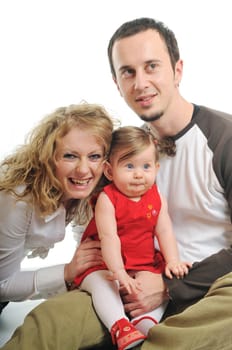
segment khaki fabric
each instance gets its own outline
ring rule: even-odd
[[[169,317],[165,321],[151,329],[147,340],[142,346],[135,349],[148,350],[232,350],[232,273],[229,273],[216,281],[212,286],[204,298],[194,305],[188,308],[183,312],[177,315]]]
[[[97,350],[96,344],[101,344],[104,338],[107,340],[105,329],[98,319],[92,307],[91,297],[87,293],[76,290],[58,296],[43,302],[28,314],[22,326],[17,329],[9,342],[0,349],[9,350],[24,350],[28,349],[35,350],[73,350],[89,348],[92,346]],[[111,340],[108,335],[108,340],[111,345]]]
[[[16,330],[13,337],[2,349],[7,350],[23,350],[27,349],[40,350],[65,350],[90,349],[112,349],[111,342],[109,335],[98,319],[93,310],[90,296],[85,293],[77,291],[73,291],[52,299],[41,304],[36,308],[26,317],[23,325]],[[134,349],[139,350],[232,350],[232,273],[229,273],[216,281],[210,289],[206,296],[197,303],[179,314],[168,318],[162,323],[152,328],[149,333],[148,339],[140,346]],[[105,340],[104,347],[100,346]]]

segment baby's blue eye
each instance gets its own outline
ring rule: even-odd
[[[129,163],[128,165],[127,163],[127,168],[129,169],[133,169],[133,164]]]
[[[150,168],[150,164],[144,164],[143,168],[144,166],[144,170],[145,168],[146,170]]]

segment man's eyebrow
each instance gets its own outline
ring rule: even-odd
[[[154,59],[156,58],[145,61],[146,66],[147,64],[161,62],[161,60],[159,59]]]
[[[130,66],[128,65],[124,65],[120,67],[119,66],[119,71],[122,72],[122,71],[130,69],[132,70],[134,69]]]
[[[134,69],[132,66],[128,65],[124,65],[120,67],[119,66],[119,71],[122,72],[122,71],[130,69],[130,70],[134,70]],[[159,59],[155,59],[154,57],[154,59],[150,59],[144,62],[144,65],[148,65],[152,63],[156,63],[161,62]]]

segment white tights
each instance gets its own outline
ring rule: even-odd
[[[109,276],[109,271],[105,270],[100,270],[91,273],[84,279],[80,287],[80,289],[84,290],[91,294],[94,307],[96,312],[101,320],[110,331],[114,323],[121,318],[125,318],[129,320],[127,315],[125,313],[122,301],[119,292],[119,287],[117,281],[111,281],[106,278]],[[134,318],[130,320],[134,325],[138,329],[146,336],[150,328],[159,322],[165,310],[167,303],[165,303],[150,312]]]

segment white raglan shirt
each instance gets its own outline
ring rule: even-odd
[[[174,231],[176,235],[180,252],[181,259],[193,262],[199,261],[223,248],[228,248],[232,243],[232,226],[231,222],[232,202],[232,116],[203,107],[195,106],[195,111],[191,122],[180,134],[176,135],[175,140],[177,149],[174,157],[163,156],[160,161],[160,169],[157,176],[157,183],[162,194],[167,197],[169,211],[173,224]]]

